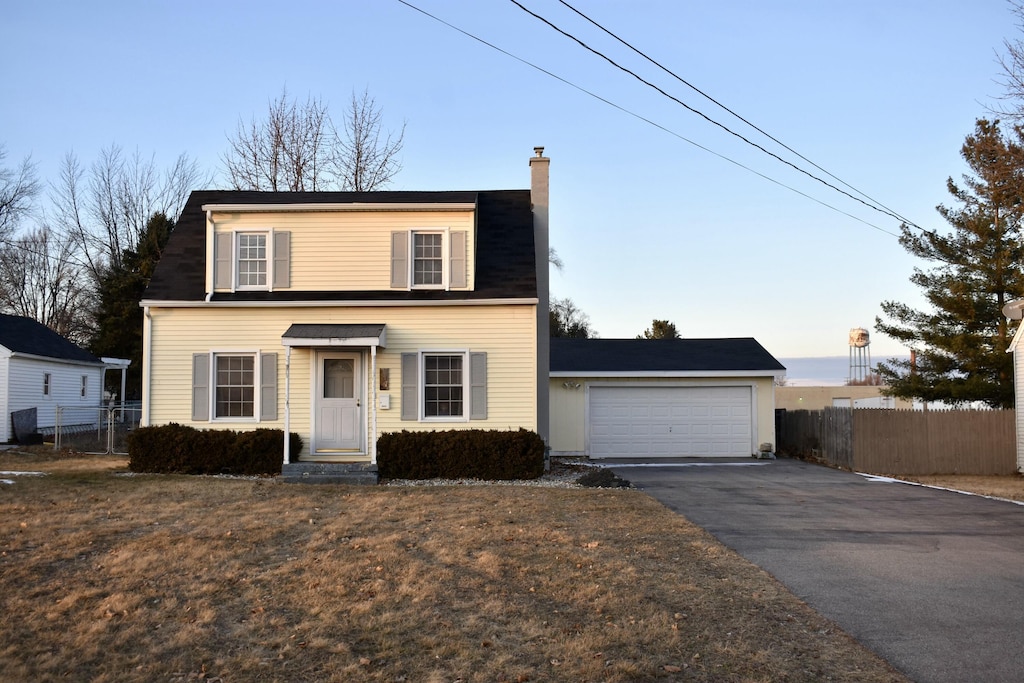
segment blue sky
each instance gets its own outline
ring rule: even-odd
[[[898,223],[787,168],[611,67],[505,0],[409,0],[412,4],[672,131],[668,133],[446,27],[395,0],[272,3],[211,1],[63,2],[13,0],[5,4],[0,43],[5,82],[0,107],[0,142],[7,146],[9,164],[31,153],[44,179],[53,180],[67,151],[88,163],[111,142],[168,164],[184,151],[214,173],[237,121],[261,115],[285,85],[297,97],[320,96],[340,115],[354,92],[368,88],[384,111],[386,127],[406,126],[403,166],[391,189],[499,189],[528,187],[531,148],[543,144],[551,164],[552,242],[566,266],[552,277],[552,295],[572,297],[602,337],[634,337],[656,318],[668,318],[687,337],[754,336],[777,357],[846,355],[849,327],[872,327],[885,298],[921,305],[921,296],[907,280],[917,263],[897,245]],[[573,0],[574,5],[687,80],[844,181],[922,226],[944,229],[934,206],[950,202],[945,179],[965,171],[958,149],[1000,91],[995,51],[1020,33],[1004,0],[862,0],[852,4],[809,0],[694,2],[674,0]],[[580,19],[555,0],[520,0],[529,7],[739,133],[757,134]],[[873,332],[872,358],[906,353],[900,345]],[[781,183],[841,210],[836,212],[776,183]],[[681,136],[731,159],[734,164],[684,141]]]

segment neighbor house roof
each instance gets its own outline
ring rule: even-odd
[[[191,194],[174,229],[144,296],[144,300],[163,301],[202,301],[206,295],[206,215],[202,208],[206,205],[294,205],[340,204],[476,204],[476,242],[475,290],[471,291],[418,290],[342,291],[300,291],[292,289],[252,292],[216,293],[212,301],[388,301],[537,298],[536,263],[530,190],[499,190],[494,191],[451,191],[429,192],[394,191],[370,192],[297,192],[197,191]]]
[[[616,375],[620,376],[662,374],[734,374],[774,375],[784,373],[785,367],[752,338],[676,339],[588,339],[552,338],[550,350],[550,369],[552,375]]]
[[[99,359],[67,339],[33,319],[25,317],[0,314],[0,345],[14,353],[85,363],[103,364]]]

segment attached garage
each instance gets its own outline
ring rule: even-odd
[[[652,459],[688,457],[715,458],[750,457],[762,442],[774,443],[774,381],[786,369],[753,339],[653,340],[552,339],[551,359],[551,446],[553,455],[584,455],[594,458]]]

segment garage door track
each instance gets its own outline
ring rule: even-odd
[[[785,584],[791,591],[914,680],[919,682],[1024,681],[1024,649],[1019,645],[1024,628],[1024,507],[1016,504],[869,477],[788,459],[746,461],[689,461],[651,465],[613,464],[614,471],[704,529]]]

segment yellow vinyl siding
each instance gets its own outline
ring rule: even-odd
[[[273,230],[291,232],[290,259],[291,291],[372,291],[389,289],[391,282],[391,233],[396,231],[433,230],[466,231],[467,240],[467,289],[473,289],[475,280],[474,260],[472,256],[475,252],[474,215],[472,211],[429,212],[370,211],[364,212],[341,211],[337,212],[302,212],[213,214],[216,232]]]
[[[553,453],[574,454],[584,454],[586,447],[586,414],[587,386],[589,382],[647,384],[668,383],[678,386],[705,386],[717,384],[715,378],[653,378],[645,377],[623,378],[606,378],[598,376],[584,377],[550,377],[550,446]],[[753,384],[757,424],[756,445],[767,442],[775,444],[774,389],[773,379],[769,377],[730,377],[721,379],[721,384]]]
[[[391,389],[377,393],[390,395],[391,408],[377,411],[378,433],[403,430],[463,428],[536,430],[536,314],[534,305],[498,305],[494,306],[456,306],[324,308],[152,308],[151,390],[149,419],[151,424],[177,422],[201,428],[253,429],[257,427],[284,428],[285,365],[286,348],[281,345],[281,337],[292,323],[353,324],[386,324],[387,349],[378,349],[376,374],[371,371],[368,348],[332,347],[336,350],[363,351],[364,357],[366,432],[372,423],[372,382],[378,381],[380,368],[389,368]],[[191,421],[191,354],[210,351],[255,351],[278,354],[278,420],[270,422]],[[401,353],[426,350],[486,351],[488,419],[456,422],[417,422],[401,420]],[[290,390],[291,430],[304,436],[304,454],[309,446],[313,349],[295,347],[291,353]]]

